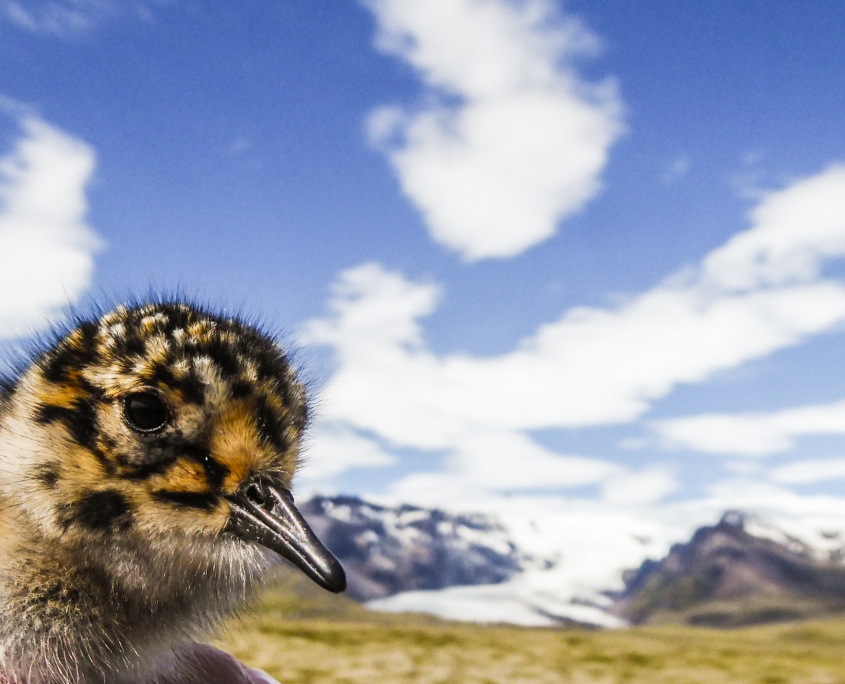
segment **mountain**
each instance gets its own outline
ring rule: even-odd
[[[505,581],[521,571],[526,560],[503,527],[491,518],[480,514],[463,515],[405,505],[394,507],[381,506],[350,496],[315,496],[301,506],[302,513],[318,536],[339,559],[347,572],[349,596],[360,601],[367,601],[415,590],[436,590],[452,586],[497,584]]]
[[[606,612],[612,601],[598,592],[591,593],[592,600],[573,598],[567,590],[568,578],[555,553],[548,558],[526,552],[514,539],[520,537],[493,516],[481,514],[456,514],[409,505],[383,506],[351,496],[318,496],[301,504],[300,509],[318,536],[339,559],[347,572],[348,595],[380,611],[404,613],[426,613],[449,619],[542,626],[577,624],[620,626],[625,623]]]
[[[747,529],[754,520],[741,512],[728,512],[716,525],[698,528],[689,542],[672,546],[667,556],[659,561],[647,560],[636,570],[628,571],[623,577],[626,589],[614,595],[613,613],[635,624],[677,622],[695,625],[722,627],[812,617],[845,610],[845,568],[837,554],[826,557],[799,540],[777,532],[763,536],[752,534]]]
[[[409,505],[383,506],[351,496],[315,496],[300,507],[320,539],[337,555],[346,570],[349,582],[348,596],[381,611],[430,613],[448,619],[549,626],[574,623],[615,628],[627,624],[678,623],[709,626],[731,626],[820,616],[845,609],[845,568],[838,526],[816,522],[800,528],[803,541],[749,515],[730,511],[715,525],[673,530],[667,526],[656,541],[634,531],[650,528],[635,520],[628,527],[623,517],[579,516],[503,518],[482,514],[459,514]],[[688,542],[671,544],[673,540],[692,534]],[[663,559],[642,561],[649,555]],[[639,563],[637,570],[623,570]]]

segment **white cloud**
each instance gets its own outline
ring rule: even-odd
[[[624,505],[652,504],[661,500],[678,489],[679,485],[673,473],[663,468],[651,468],[643,471],[621,474],[607,480],[602,487],[602,498],[609,503]]]
[[[781,191],[769,193],[752,211],[750,216],[754,229],[737,234],[722,247],[710,253],[703,262],[702,275],[703,284],[740,291],[799,282],[811,282],[818,278],[823,260],[845,255],[845,203],[842,199],[845,188],[845,165],[832,165],[826,172],[798,181]]]
[[[169,0],[154,0],[147,2],[139,0],[29,0],[22,2],[16,0],[0,0],[0,23],[4,20],[16,27],[35,34],[66,38],[72,38],[88,32],[105,22],[121,14],[130,13],[142,19],[149,19],[151,15],[150,5],[165,3]]]
[[[310,432],[303,465],[307,465],[298,483],[305,482],[305,488],[324,483],[334,476],[347,470],[360,467],[367,468],[389,466],[396,462],[395,456],[384,451],[377,442],[361,435],[342,423],[317,423]]]
[[[691,160],[686,156],[682,156],[677,159],[667,167],[661,178],[662,182],[667,185],[673,183],[686,175],[690,170],[692,166]]]
[[[625,468],[600,459],[554,453],[539,445],[526,435],[518,432],[490,431],[479,431],[462,436],[453,443],[440,471],[414,473],[403,478],[391,487],[391,494],[401,500],[414,501],[430,505],[447,506],[457,499],[483,501],[491,494],[505,494],[523,491],[548,491],[594,484],[614,475],[625,475]]]
[[[252,143],[250,139],[242,136],[235,138],[229,146],[229,150],[230,154],[237,155],[244,153],[252,149]]]
[[[590,84],[580,78],[572,65],[572,55],[596,50],[597,39],[575,20],[560,18],[548,0],[362,0],[375,15],[379,25],[377,47],[406,61],[418,72],[426,86],[426,105],[413,112],[389,106],[373,112],[369,121],[370,138],[389,157],[407,195],[423,213],[432,238],[471,261],[491,257],[512,257],[552,236],[559,221],[575,213],[598,192],[609,148],[622,131],[620,100],[612,83]]]
[[[740,159],[740,168],[728,175],[728,180],[740,197],[753,200],[758,200],[766,195],[766,178],[770,175],[762,164],[766,155],[760,150],[745,152]]]
[[[824,481],[845,479],[845,458],[838,459],[808,460],[795,462],[776,468],[770,474],[770,478],[775,481],[790,484],[810,484]]]
[[[339,366],[324,392],[339,417],[400,444],[422,448],[446,448],[469,431],[518,430],[622,423],[634,420],[648,409],[652,400],[666,395],[680,382],[703,382],[713,373],[798,343],[845,320],[845,287],[837,281],[815,279],[823,256],[837,256],[836,227],[845,239],[845,172],[834,169],[798,186],[824,185],[827,194],[796,195],[794,186],[766,200],[795,221],[790,233],[781,222],[757,224],[705,258],[700,268],[690,269],[615,308],[578,307],[567,311],[558,321],[544,325],[507,355],[482,358],[459,354],[436,356],[423,344],[418,319],[435,310],[438,290],[435,286],[414,284],[372,263],[343,272],[334,287],[331,314],[308,325],[308,340],[335,348]],[[805,218],[779,200],[784,196],[813,206]],[[754,210],[757,221],[767,218],[767,212]],[[830,227],[829,236],[813,218]]]
[[[0,5],[0,10],[7,21],[18,27],[34,33],[62,36],[77,34],[91,29],[94,18],[111,8],[112,2],[100,0],[84,0],[80,2],[37,2],[24,4],[15,0],[7,0]]]
[[[64,306],[73,301],[88,287],[93,266],[93,256],[100,243],[94,232],[85,222],[87,207],[85,188],[94,169],[94,155],[90,146],[29,115],[21,120],[23,134],[11,152],[0,160],[0,339],[21,335],[44,326]]]
[[[589,458],[574,463],[533,443],[527,431],[631,422],[647,411],[653,401],[670,393],[679,383],[704,382],[714,373],[793,345],[845,321],[845,285],[819,276],[823,260],[845,254],[845,169],[836,167],[768,196],[751,212],[753,226],[704,258],[701,263],[614,308],[576,307],[539,329],[510,352],[499,356],[475,357],[465,354],[437,355],[426,346],[419,320],[435,310],[440,290],[433,284],[415,284],[372,263],[342,272],[334,286],[329,315],[307,324],[304,341],[331,346],[338,364],[323,393],[328,418],[374,434],[389,447],[410,447],[445,454],[446,473],[481,491],[575,486],[565,478],[569,472],[578,483],[600,482],[614,475],[609,464]],[[444,472],[412,475],[404,484],[433,490],[448,486]]]
[[[546,490],[580,486],[595,483],[621,470],[618,466],[602,460],[554,453],[539,445],[522,432],[499,432],[492,430],[478,430],[473,434],[463,437],[453,445],[453,466],[456,471],[467,475],[476,488],[491,491],[510,491],[523,489]]]
[[[825,544],[824,530],[839,530],[845,533],[845,497],[818,494],[810,495],[801,494],[784,487],[757,479],[737,478],[720,482],[708,488],[707,497],[698,501],[684,502],[677,507],[692,512],[696,507],[711,511],[711,515],[728,510],[752,511],[783,531],[817,548],[827,547],[831,550],[841,547],[841,541]]]
[[[652,427],[668,446],[688,448],[709,453],[761,456],[791,450],[795,445],[795,438],[800,436],[845,434],[845,400],[831,404],[806,406],[767,413],[717,414],[707,414],[654,422]]]

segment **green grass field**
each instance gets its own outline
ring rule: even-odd
[[[267,592],[252,614],[232,625],[218,645],[251,665],[261,667],[284,684],[327,683],[453,683],[478,684],[538,682],[675,684],[704,683],[758,684],[805,683],[845,684],[845,618],[725,630],[667,626],[611,631],[595,631],[576,629],[537,629],[455,623],[417,615],[388,615],[371,612],[347,599],[319,593],[289,575]]]

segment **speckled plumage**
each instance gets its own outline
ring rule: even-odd
[[[122,307],[93,320],[84,320],[39,356],[0,392],[0,679],[37,684],[142,681],[151,662],[180,642],[199,638],[242,605],[272,560],[269,551],[226,533],[231,511],[228,498],[252,480],[289,490],[299,457],[299,447],[307,416],[305,392],[280,346],[249,325],[178,302]],[[126,400],[141,391],[167,407],[167,424],[144,433],[126,419]]]

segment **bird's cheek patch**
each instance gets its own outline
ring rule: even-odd
[[[129,501],[121,492],[115,490],[86,491],[77,498],[69,503],[61,504],[57,512],[60,524],[66,529],[75,524],[87,530],[99,532],[128,529],[132,524],[132,511]]]
[[[153,500],[178,508],[205,511],[211,511],[220,503],[218,495],[210,485],[205,468],[199,463],[185,458],[181,458],[171,465],[165,472],[150,479],[148,486]]]
[[[204,469],[200,464],[183,458],[181,458],[175,462],[163,473],[151,479],[150,484],[153,489],[169,489],[175,491],[209,492],[209,485]]]
[[[143,492],[140,496],[144,502],[139,508],[137,517],[139,527],[159,533],[170,533],[177,529],[189,534],[218,534],[225,526],[228,515],[228,508],[219,495],[219,491],[210,484],[206,468],[194,458],[184,456],[173,463],[163,472],[155,474],[143,483]]]

